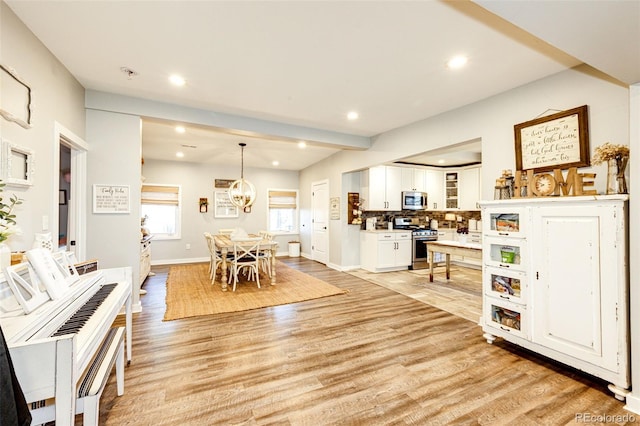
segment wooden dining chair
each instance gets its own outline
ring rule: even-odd
[[[231,261],[231,271],[233,275],[233,284],[232,291],[235,291],[238,280],[238,274],[245,271],[248,280],[255,280],[259,289],[260,287],[259,277],[260,255],[260,244],[263,238],[260,237],[256,238],[249,238],[234,240],[233,245],[233,258]]]
[[[272,276],[271,271],[272,256],[271,247],[261,249],[260,255],[260,262],[262,270],[270,277]],[[263,239],[269,241],[273,241],[274,237],[274,234],[268,231],[262,230],[258,233]]]
[[[234,231],[236,229],[232,228],[228,228],[230,229],[220,229],[218,230],[218,234],[229,235],[231,235]]]
[[[208,232],[204,232],[204,236],[206,240],[210,256],[209,267],[208,271],[211,279],[211,283],[214,284],[217,271],[222,262],[222,256],[220,252],[216,249],[213,235]],[[230,253],[227,258],[230,259]]]

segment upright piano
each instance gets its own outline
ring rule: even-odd
[[[31,310],[22,306],[10,279],[10,268],[0,275],[0,324],[7,342],[17,378],[28,403],[34,406],[55,399],[55,420],[57,426],[72,426],[75,420],[78,385],[119,313],[124,310],[126,325],[126,358],[129,364],[131,359],[132,325],[132,267],[101,269],[79,276],[53,298],[46,295],[48,299]],[[26,270],[32,275],[34,271],[25,265]]]

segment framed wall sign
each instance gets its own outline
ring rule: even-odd
[[[588,122],[588,106],[579,107],[531,120],[514,126],[515,140],[516,170],[527,170],[532,169],[536,172],[547,171],[560,168],[564,169],[572,167],[585,167],[590,165]]]
[[[331,197],[330,200],[330,219],[333,220],[339,220],[340,218],[340,198],[338,197]]]
[[[93,187],[93,213],[130,213],[130,189],[128,185],[107,185],[95,184]]]
[[[235,218],[239,216],[238,207],[232,204],[230,200],[229,195],[227,191],[214,191],[214,216],[217,218]]]

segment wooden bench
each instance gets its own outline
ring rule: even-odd
[[[113,367],[115,363],[116,369],[117,393],[118,397],[124,394],[124,345],[125,327],[110,328],[101,347],[78,387],[78,397],[76,401],[76,414],[83,413],[83,426],[99,425],[99,402]],[[55,420],[55,405],[51,404],[31,410],[32,418],[32,424],[41,424]]]

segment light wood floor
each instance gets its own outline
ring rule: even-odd
[[[125,371],[125,395],[115,396],[115,378],[113,373],[101,400],[100,423],[110,425],[412,425],[476,424],[559,425],[580,423],[575,416],[629,416],[622,403],[611,396],[603,382],[536,356],[504,342],[486,343],[477,324],[381,286],[303,258],[281,258],[289,265],[351,292],[347,294],[272,308],[163,322],[166,268],[153,267],[156,277],[149,277],[144,286],[148,293],[142,297],[143,312],[134,317],[133,362]]]

